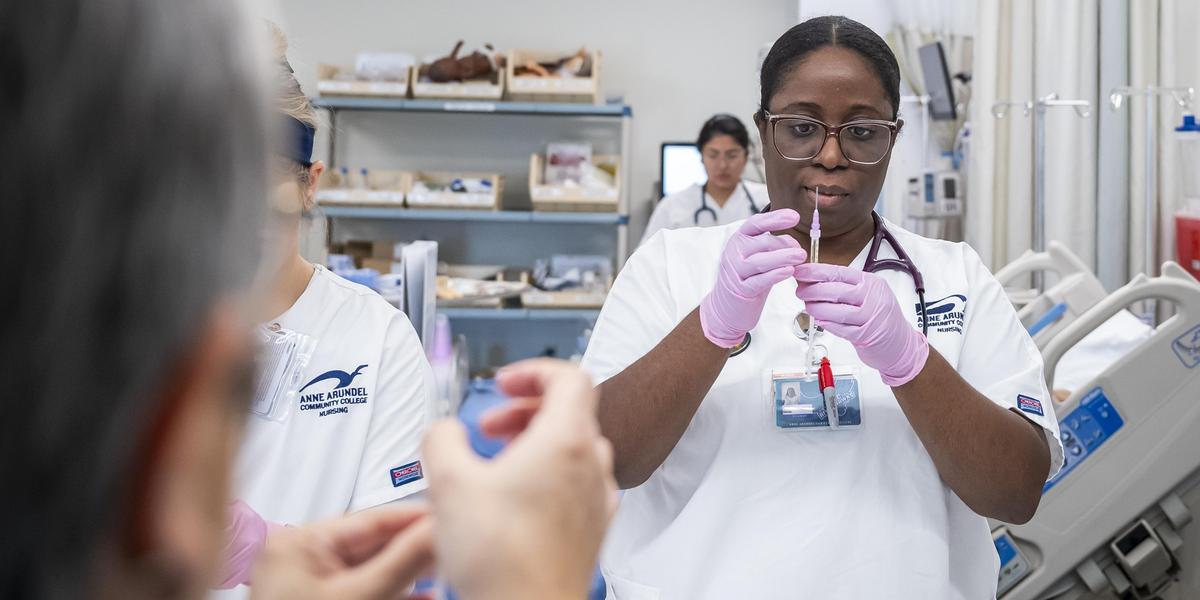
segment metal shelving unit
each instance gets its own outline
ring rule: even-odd
[[[617,211],[612,213],[556,212],[497,210],[410,209],[401,207],[323,204],[320,209],[328,219],[330,236],[338,220],[370,221],[419,224],[464,223],[476,228],[528,227],[532,224],[562,224],[597,232],[612,230],[614,243],[611,253],[617,268],[624,264],[629,252],[628,232],[632,169],[632,108],[624,104],[592,104],[432,100],[337,97],[313,98],[313,105],[328,112],[329,129],[327,158],[331,167],[338,167],[338,121],[349,113],[382,113],[451,114],[466,119],[499,119],[509,116],[543,119],[579,119],[589,128],[603,122],[619,127],[619,144],[621,178]],[[479,335],[480,348],[472,348],[472,363],[486,362],[497,345],[504,346],[510,358],[540,353],[549,346],[557,346],[564,356],[570,354],[580,327],[590,327],[599,315],[598,309],[513,308],[446,308],[437,309],[456,322],[456,331],[465,329],[474,346]],[[526,330],[521,323],[539,323],[537,327]]]
[[[403,210],[369,207],[327,207],[323,210],[329,218],[389,219],[590,224],[617,227],[616,267],[623,265],[628,255],[628,226],[632,168],[631,144],[632,108],[625,104],[600,104],[467,101],[342,97],[319,97],[312,100],[314,107],[328,111],[330,125],[328,143],[329,164],[337,166],[337,121],[340,113],[357,111],[472,114],[483,118],[508,115],[541,116],[549,118],[587,118],[616,119],[620,121],[621,183],[617,213],[571,213],[504,211]]]

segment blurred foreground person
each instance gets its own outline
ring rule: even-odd
[[[0,250],[12,258],[5,294],[0,294],[0,377],[4,382],[0,444],[4,451],[3,542],[0,546],[0,598],[201,598],[213,577],[226,517],[229,472],[253,384],[251,322],[256,309],[252,290],[264,246],[266,178],[270,148],[260,55],[230,2],[203,0],[183,3],[124,0],[57,0],[38,3],[5,3],[0,9],[0,108],[9,119],[0,147],[6,176],[0,178]],[[390,598],[430,564],[435,551],[448,582],[466,598],[581,596],[611,508],[611,451],[594,426],[595,401],[577,371],[561,365],[537,363],[513,370],[504,386],[518,400],[490,418],[490,431],[518,437],[493,464],[474,463],[455,424],[439,424],[428,440],[433,515],[423,506],[388,508],[303,527],[271,540],[256,571],[254,594],[264,597]]]

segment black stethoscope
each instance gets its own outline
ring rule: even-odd
[[[922,274],[901,246],[887,229],[879,215],[872,210],[872,216],[874,223],[874,233],[872,243],[862,271],[873,273],[890,270],[907,272],[912,279],[918,298],[918,306],[923,334],[927,337],[928,329],[927,309],[925,303],[925,288]],[[878,259],[878,253],[883,241],[887,241],[898,258],[894,259]]]
[[[922,333],[927,337],[928,333],[928,316],[925,301],[925,288],[922,273],[887,228],[879,215],[872,210],[874,232],[870,248],[862,270],[871,273],[890,270],[906,272],[912,279],[917,296]],[[897,258],[888,258],[882,259],[878,258],[879,251],[885,241],[891,246]],[[731,350],[730,357],[743,353],[750,344],[751,336],[748,332],[743,342]],[[760,212],[770,211],[769,205]]]
[[[706,212],[710,215],[714,224],[718,224],[718,219],[716,211],[707,204],[707,181],[700,187],[700,207],[695,211],[693,219],[695,225],[700,227],[700,216]],[[743,180],[738,183],[746,196],[750,207],[750,214],[755,214],[760,212]]]

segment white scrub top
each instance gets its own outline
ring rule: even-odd
[[[626,493],[608,535],[601,562],[611,599],[787,598],[856,599],[866,598],[975,599],[995,597],[999,563],[986,519],[974,513],[944,483],[889,388],[876,371],[862,365],[850,344],[827,333],[821,336],[834,364],[857,365],[863,405],[861,430],[786,432],[775,428],[764,392],[767,369],[798,367],[807,346],[793,334],[791,324],[803,305],[790,278],[772,289],[748,350],[728,361],[676,446],[648,481]],[[928,341],[974,387],[1001,407],[1018,409],[1018,394],[1037,399],[1043,414],[1021,413],[1044,429],[1052,457],[1051,476],[1063,463],[1057,423],[1044,381],[1042,359],[1002,289],[969,246],[921,237],[888,223],[890,230],[924,275],[931,318]],[[715,282],[721,249],[739,223],[726,226],[661,232],[636,252],[619,275],[598,320],[582,365],[600,381],[612,377],[649,351],[697,306]],[[917,328],[917,299],[911,278],[903,272],[880,272]],[[851,265],[861,268],[868,252],[866,246]],[[879,258],[896,256],[885,243]]]
[[[302,390],[287,419],[281,422],[250,414],[236,465],[234,493],[269,521],[286,524],[302,524],[376,506],[411,495],[428,487],[417,450],[434,406],[433,373],[414,330],[406,316],[373,291],[317,266],[305,291],[288,311],[274,321],[284,328],[316,336],[317,346],[301,380]],[[244,596],[243,585],[230,597]]]
[[[723,225],[746,219],[753,214],[750,201],[745,194],[748,191],[755,207],[760,211],[769,204],[767,187],[761,183],[742,180],[722,207],[709,194],[706,204],[717,214],[715,223],[711,214],[706,211],[700,214],[698,223],[696,219],[696,212],[701,206],[702,185],[695,184],[663,198],[656,206],[648,222],[642,240],[643,244],[661,229],[677,229],[686,227]]]

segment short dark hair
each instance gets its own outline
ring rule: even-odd
[[[721,113],[713,116],[704,123],[697,139],[697,148],[702,150],[705,145],[714,137],[721,135],[727,135],[733,138],[744,150],[749,151],[749,134],[743,123],[735,116],[725,113]]]
[[[827,46],[843,47],[854,51],[863,57],[878,77],[893,109],[893,118],[897,117],[900,103],[900,70],[896,57],[885,41],[871,29],[858,22],[843,16],[823,16],[810,19],[791,28],[776,40],[765,59],[760,72],[761,97],[759,111],[760,116],[766,113],[768,104],[778,89],[782,78],[798,63],[810,53]]]
[[[0,3],[0,113],[5,115],[5,132],[0,137],[0,255],[11,259],[5,271],[5,293],[0,294],[0,411],[1,480],[5,487],[0,502],[0,598],[78,598],[94,596],[96,553],[115,540],[124,520],[141,508],[130,503],[141,447],[150,439],[171,374],[186,357],[219,302],[233,299],[256,274],[266,205],[267,99],[250,29],[231,0],[59,0]]]

